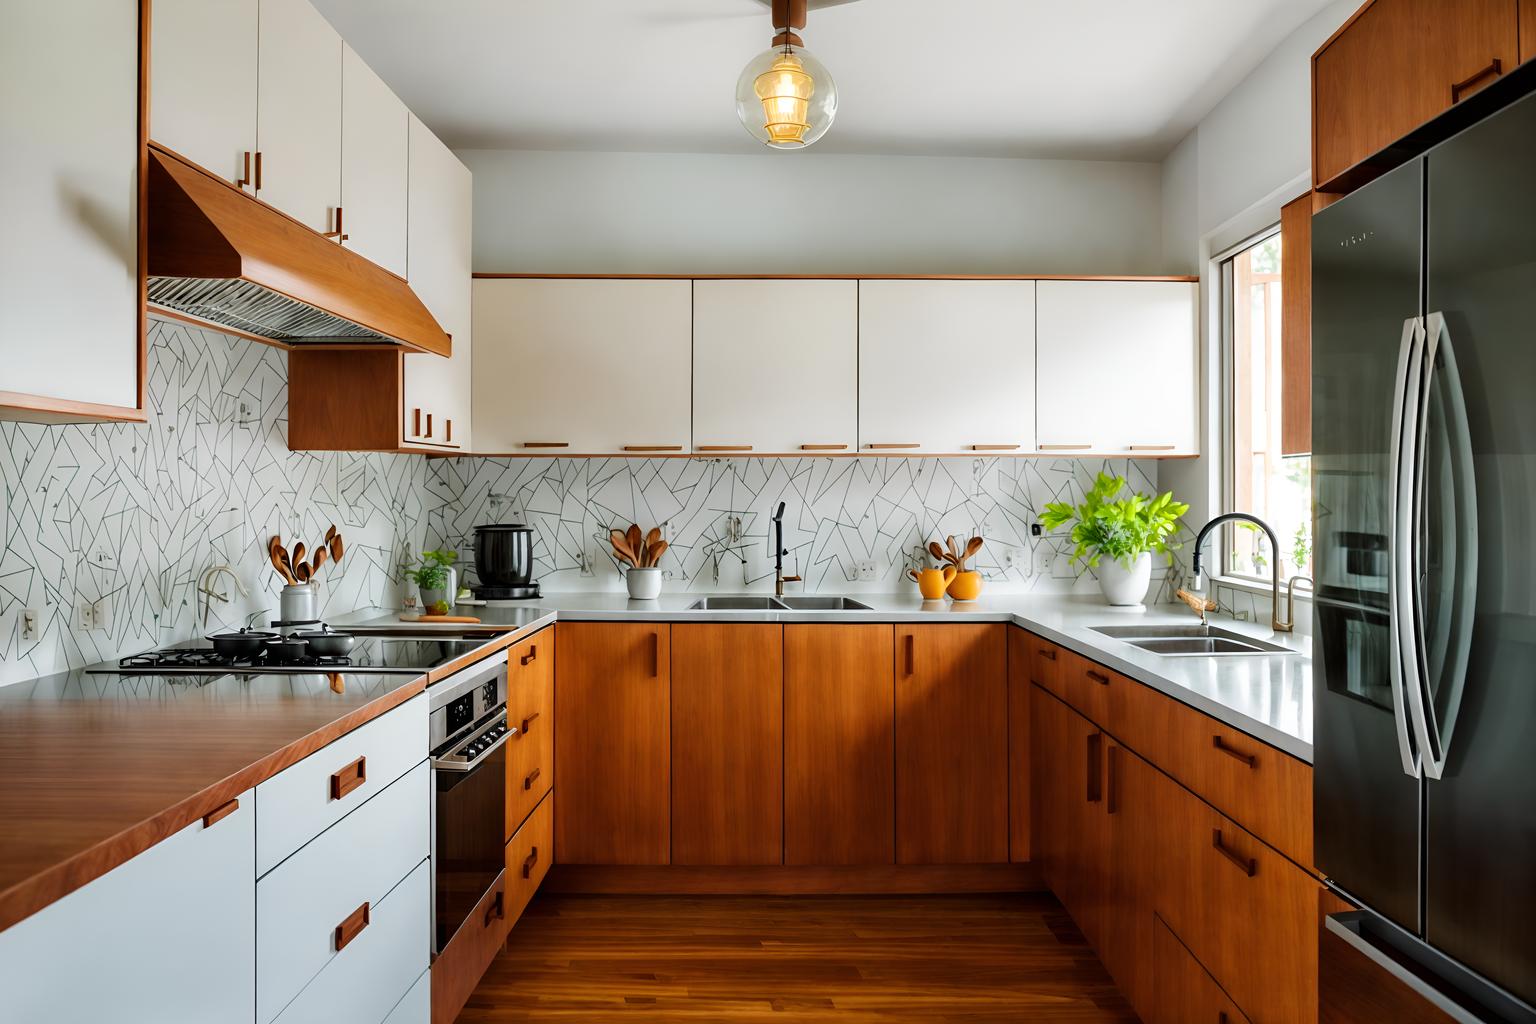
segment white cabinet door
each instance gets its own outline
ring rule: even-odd
[[[472,441],[471,405],[473,352],[471,301],[472,215],[472,177],[465,165],[412,114],[409,120],[408,247],[407,276],[413,290],[453,340],[450,358],[426,354],[404,355],[404,400],[402,436],[408,446],[470,448]]]
[[[345,245],[403,278],[407,273],[408,108],[350,47],[344,45],[342,75],[342,227]]]
[[[477,279],[474,283],[474,315],[477,356],[474,380],[478,451],[556,454],[638,454],[686,451],[690,441],[691,282],[684,280]]]
[[[1034,448],[1035,348],[1035,281],[936,281],[860,281],[859,440],[865,452],[917,452],[1028,451]]]
[[[0,934],[0,1021],[98,1024],[107,1020],[127,1024],[192,1024],[254,1020],[255,902],[254,843],[254,793],[241,795],[237,810],[208,827],[198,820],[143,853]]]
[[[693,443],[696,451],[747,446],[756,452],[797,452],[807,445],[822,450],[854,450],[857,444],[858,367],[858,283],[850,280],[699,280],[693,284]]]
[[[257,146],[261,156],[258,197],[318,232],[333,232],[335,211],[341,198],[342,38],[307,0],[260,0]]]
[[[137,275],[138,59],[138,4],[130,0],[83,0],[73,3],[30,2],[6,5],[4,29],[0,29],[0,294],[0,404],[45,409],[80,403],[111,407],[110,415],[137,408],[140,301]]]
[[[1187,282],[1121,281],[1041,281],[1038,287],[1038,440],[1042,451],[1149,455],[1198,454],[1198,406],[1197,285]]]
[[[217,175],[252,190],[250,161],[257,147],[258,61],[258,0],[152,0],[149,82],[150,138]]]

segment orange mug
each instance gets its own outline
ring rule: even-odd
[[[980,573],[974,569],[956,573],[947,589],[950,598],[956,601],[974,601],[979,597],[982,587],[982,578]]]
[[[908,576],[917,582],[923,599],[930,601],[942,599],[947,589],[956,576],[957,570],[953,565],[947,565],[941,568],[908,569]]]

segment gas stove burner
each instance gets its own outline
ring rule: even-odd
[[[265,654],[246,659],[238,659],[221,655],[208,648],[172,648],[125,657],[118,661],[119,668],[137,670],[245,668],[277,666],[279,663],[267,660]],[[317,657],[305,656],[280,663],[283,668],[332,668],[347,667],[352,664],[351,659],[345,656]]]
[[[527,585],[505,586],[479,586],[472,588],[476,598],[491,603],[533,600],[541,597],[540,587],[536,582]]]

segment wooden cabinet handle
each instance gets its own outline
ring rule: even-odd
[[[1214,735],[1213,740],[1213,747],[1218,751],[1244,764],[1250,769],[1257,769],[1257,756],[1243,753],[1228,745],[1220,735]]]
[[[536,711],[521,720],[521,728],[518,736],[526,736],[530,729],[532,722],[540,717],[540,712]]]
[[[728,452],[751,451],[755,448],[753,445],[747,444],[745,445],[703,445],[697,446],[696,450],[702,452]]]
[[[1119,809],[1119,777],[1118,764],[1121,748],[1116,744],[1111,743],[1106,754],[1106,773],[1105,798],[1106,814],[1115,815]]]
[[[334,773],[330,777],[330,787],[331,799],[338,800],[344,797],[362,785],[366,780],[366,757],[361,755],[358,759]]]
[[[541,774],[540,769],[536,768],[525,778],[523,785],[524,791],[530,791],[535,782]]]
[[[255,174],[254,183],[256,191],[259,192],[263,187],[262,183],[263,171],[262,151],[255,151]]]
[[[847,450],[849,446],[846,444],[803,444],[798,447],[803,451],[840,451]]]
[[[426,426],[424,437],[430,438],[433,432],[432,421],[433,418],[431,413],[427,413],[425,418]]]
[[[651,678],[659,678],[659,632],[652,632],[651,637]]]
[[[492,904],[486,910],[483,925],[488,928],[492,921],[504,917],[504,893],[499,889],[495,894]]]
[[[1070,451],[1089,450],[1092,446],[1089,444],[1074,444],[1042,444],[1038,446],[1041,451]]]
[[[680,452],[684,449],[682,445],[626,445],[622,447],[622,451],[629,453],[664,452]]]
[[[1087,736],[1086,748],[1087,758],[1086,787],[1086,801],[1092,803],[1098,802],[1102,799],[1101,756],[1103,733],[1096,732]]]
[[[529,645],[528,653],[520,657],[519,661],[521,666],[527,666],[537,658],[537,645]]]
[[[1057,660],[1057,654],[1054,648],[1043,647],[1038,650],[1039,655],[1046,660],[1053,662]]]
[[[905,675],[911,677],[915,672],[915,635],[910,632],[904,635],[904,653]]]
[[[994,451],[1012,451],[1017,450],[1022,446],[1018,444],[973,444],[970,449],[977,452]]]
[[[1129,446],[1129,451],[1170,451],[1175,450],[1176,446],[1171,444],[1167,444],[1141,445],[1133,444]]]
[[[1257,872],[1257,860],[1253,858],[1244,858],[1225,845],[1222,836],[1222,832],[1219,828],[1213,830],[1213,847],[1225,858],[1245,872],[1248,877],[1254,877]]]
[[[232,799],[202,817],[202,824],[205,829],[210,827],[232,814],[239,808],[239,799]]]
[[[335,238],[339,241],[346,241],[349,237],[343,230],[343,207],[337,206],[335,210],[335,230],[323,234],[328,238]]]
[[[521,446],[528,449],[561,449],[570,447],[569,442],[556,442],[524,441]]]
[[[368,925],[371,919],[370,903],[365,901],[334,928],[334,939],[335,951],[339,952],[358,936]]]
[[[1103,674],[1093,670],[1088,670],[1085,674],[1087,678],[1103,686],[1108,686],[1110,682],[1110,678]]]
[[[235,182],[236,186],[242,189],[253,184],[252,171],[252,155],[251,151],[244,151],[243,156],[243,169],[241,177]]]
[[[451,443],[452,439],[452,419],[445,419],[444,442],[447,443]]]
[[[413,419],[412,434],[415,436],[422,436],[422,410],[419,408],[413,410]]]
[[[865,446],[869,450],[903,450],[916,449],[922,446],[917,443],[872,443]]]
[[[538,860],[538,848],[535,846],[524,860],[522,864],[522,877],[530,880],[532,871]]]
[[[1502,75],[1502,59],[1494,58],[1488,65],[1480,69],[1467,78],[1451,85],[1451,100],[1453,104],[1459,102],[1462,92],[1486,78]]]

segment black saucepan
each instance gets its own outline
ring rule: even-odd
[[[309,655],[309,641],[296,637],[281,637],[268,641],[266,647],[268,661],[284,663],[300,660]]]
[[[206,637],[212,644],[216,655],[236,660],[252,660],[259,656],[268,642],[279,637],[274,633],[243,628],[236,632],[215,634]]]
[[[354,643],[354,638],[351,634],[333,631],[327,625],[318,630],[309,630],[294,632],[291,636],[306,642],[308,646],[307,655],[314,657],[344,657],[350,654]]]

